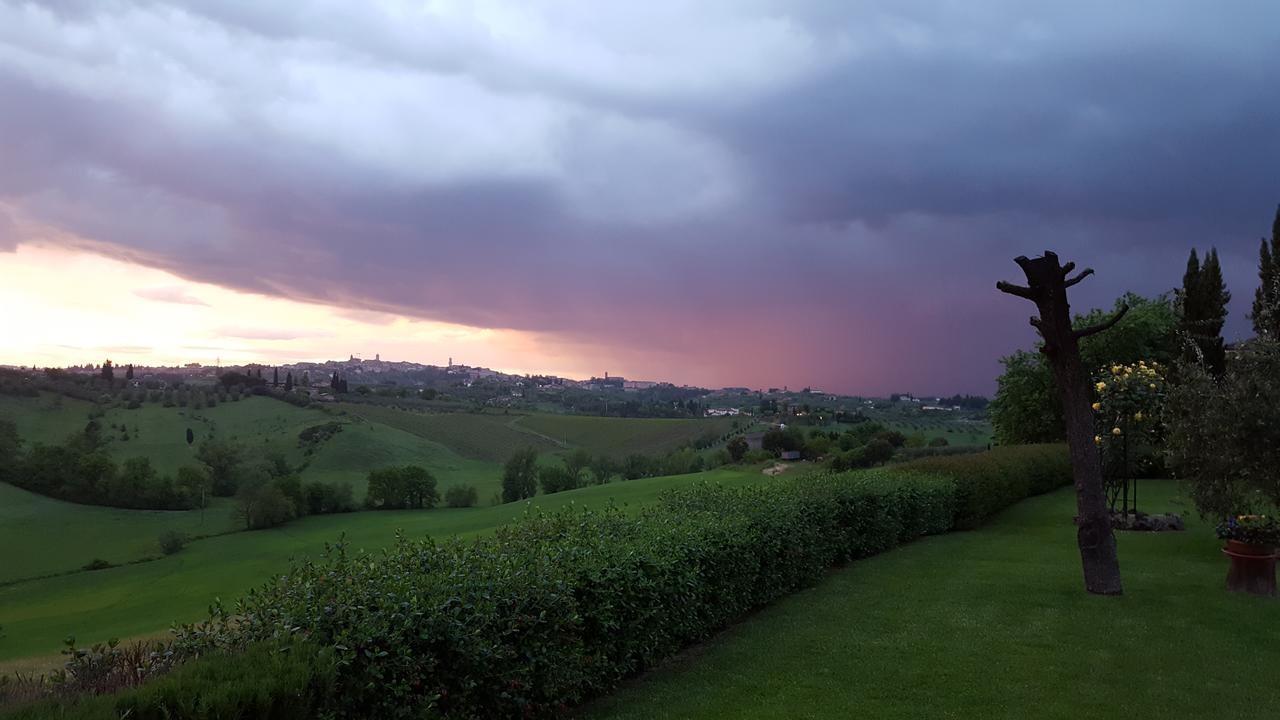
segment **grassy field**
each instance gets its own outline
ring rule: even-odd
[[[56,443],[65,440],[70,434],[81,431],[88,422],[88,413],[94,407],[91,403],[45,392],[38,397],[18,397],[0,394],[0,419],[11,419],[16,425],[20,436],[27,442]]]
[[[4,548],[4,558],[0,565],[0,584],[20,579],[77,570],[96,558],[117,564],[159,555],[158,536],[165,530],[178,530],[191,535],[213,534],[233,529],[230,500],[219,500],[205,512],[203,523],[199,511],[175,512],[126,510],[73,504],[30,493],[0,482],[0,547]]]
[[[564,415],[539,414],[518,417],[515,424],[574,447],[581,447],[595,454],[606,454],[616,458],[635,453],[659,455],[708,433],[719,436],[729,431],[734,420],[729,418],[683,419],[617,418]]]
[[[786,599],[587,709],[581,716],[592,718],[1094,718],[1139,717],[1153,712],[1172,718],[1280,716],[1280,691],[1268,669],[1280,665],[1280,646],[1275,642],[1280,602],[1229,594],[1223,589],[1226,565],[1210,528],[1173,500],[1173,484],[1149,482],[1144,491],[1152,509],[1177,509],[1190,520],[1188,533],[1120,534],[1120,547],[1126,594],[1116,599],[1083,593],[1073,527],[1074,498],[1069,488],[1021,503],[981,530],[929,538],[837,571],[819,586]]]
[[[488,531],[519,516],[530,507],[553,508],[569,504],[604,505],[611,502],[635,508],[651,502],[666,488],[704,480],[730,484],[770,482],[757,468],[717,470],[698,474],[621,482],[536,498],[532,502],[480,508],[392,512],[368,512],[306,518],[276,529],[232,534],[196,541],[176,555],[141,564],[16,583],[0,587],[0,621],[4,634],[0,641],[0,662],[32,657],[48,659],[57,652],[62,638],[71,633],[84,642],[157,633],[167,628],[171,620],[200,620],[213,597],[231,600],[275,573],[286,570],[289,559],[319,552],[324,544],[344,535],[353,547],[374,550],[390,543],[397,528],[409,536],[464,537]]]
[[[369,470],[392,465],[418,464],[434,472],[442,488],[459,481],[474,484],[485,499],[499,486],[500,468],[493,462],[480,462],[458,454],[446,442],[354,416],[331,415],[318,409],[301,408],[268,398],[249,397],[237,402],[225,402],[211,408],[196,409],[146,404],[134,411],[119,407],[108,409],[99,420],[109,453],[118,461],[137,456],[147,457],[160,473],[171,473],[185,465],[198,465],[193,453],[202,440],[214,434],[235,439],[248,449],[250,460],[269,451],[282,453],[293,465],[305,465],[303,479],[330,482],[351,482],[357,499],[362,499]],[[84,429],[92,404],[53,395],[37,398],[0,397],[0,417],[13,417],[25,442],[58,442]],[[298,434],[307,427],[335,421],[342,423],[344,428],[307,457],[298,443]],[[188,428],[192,429],[196,441],[188,446],[185,435]],[[485,436],[478,433],[476,441],[483,442]]]
[[[553,452],[563,449],[560,445],[521,428],[514,422],[522,416],[484,413],[420,413],[379,406],[349,403],[339,406],[349,414],[391,427],[440,443],[465,458],[496,463],[503,463],[517,450],[530,445],[541,452]]]

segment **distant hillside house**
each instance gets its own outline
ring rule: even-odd
[[[797,461],[801,459],[801,453],[797,450],[785,450],[781,452],[780,459],[786,461]]]

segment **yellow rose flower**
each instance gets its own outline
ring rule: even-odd
[[[1100,411],[1101,409],[1101,403],[1095,401],[1092,405],[1092,410],[1096,411]]]
[[[1111,431],[1114,436],[1118,436],[1122,435],[1122,431],[1121,428],[1117,427],[1113,427],[1112,431]]]
[[[1096,385],[1096,390],[1100,392],[1105,391],[1107,386],[1105,382],[1098,382]]]
[[[1143,419],[1143,413],[1139,411],[1139,412],[1135,413],[1134,417],[1135,421],[1141,422]]]
[[[1117,366],[1112,366],[1111,371],[1113,375],[1118,375],[1121,373],[1122,369],[1120,366],[1116,365]]]
[[[1102,437],[1100,435],[1096,435],[1094,439],[1096,445],[1101,445],[1102,441]]]
[[[1155,391],[1157,388],[1156,384],[1152,383],[1148,386],[1150,390]]]

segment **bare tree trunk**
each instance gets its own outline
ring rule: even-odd
[[[1095,445],[1089,374],[1083,368],[1079,350],[1079,339],[1111,327],[1125,314],[1126,307],[1105,323],[1080,330],[1073,329],[1066,290],[1093,272],[1088,268],[1073,278],[1066,277],[1074,268],[1074,262],[1061,266],[1055,253],[1046,252],[1043,257],[1032,259],[1021,257],[1014,259],[1026,275],[1028,287],[1002,282],[996,284],[1000,291],[1034,301],[1040,314],[1030,319],[1044,340],[1042,351],[1047,357],[1061,397],[1077,502],[1078,531],[1077,536],[1086,589],[1089,593],[1115,595],[1122,593],[1116,542],[1108,509],[1100,456]]]

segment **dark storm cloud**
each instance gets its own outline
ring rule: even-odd
[[[56,11],[0,1],[0,201],[12,215],[67,231],[99,251],[222,285],[372,311],[539,332],[613,366],[691,383],[812,384],[843,390],[989,391],[997,356],[1031,339],[1024,308],[994,292],[995,279],[1017,277],[1010,257],[1050,249],[1099,271],[1077,298],[1077,306],[1108,305],[1120,291],[1161,292],[1176,283],[1188,247],[1218,245],[1238,298],[1250,292],[1252,252],[1280,194],[1280,97],[1272,91],[1280,13],[1270,5],[1075,4],[1050,10],[1017,3],[767,3],[649,4],[641,11],[598,6],[469,5],[434,13],[343,3],[60,4]]]

